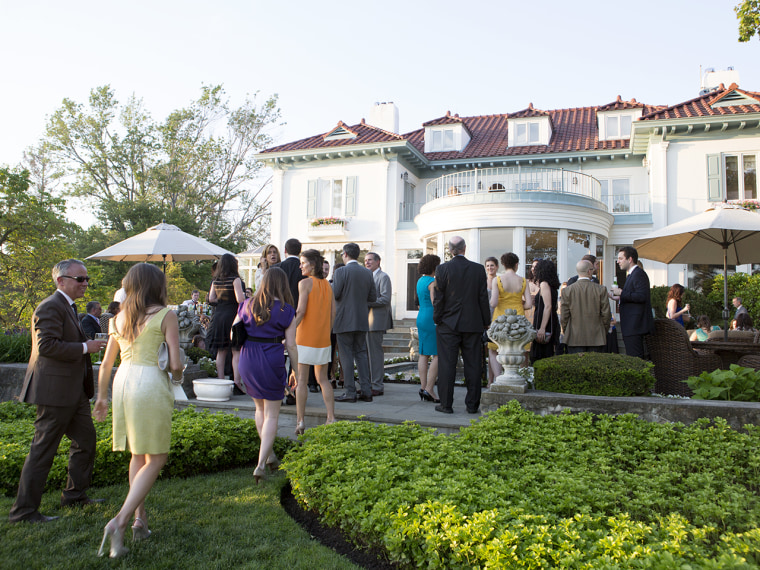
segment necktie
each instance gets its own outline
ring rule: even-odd
[[[72,303],[71,306],[75,315],[75,318],[77,315],[77,311],[76,304],[74,303]]]

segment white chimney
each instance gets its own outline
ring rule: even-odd
[[[399,132],[399,113],[397,108],[393,102],[376,102],[370,110],[368,123],[384,130],[398,134]]]
[[[718,89],[721,83],[727,88],[733,83],[740,85],[739,80],[739,73],[733,67],[729,67],[725,70],[719,70],[717,71],[713,68],[707,68],[701,79],[700,96]]]

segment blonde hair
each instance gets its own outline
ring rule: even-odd
[[[139,334],[140,326],[148,314],[147,309],[152,306],[160,305],[162,307],[166,306],[168,297],[165,276],[158,267],[145,263],[140,263],[130,268],[122,282],[126,295],[125,299],[121,306],[120,316],[125,330],[118,332],[127,342],[133,342]]]

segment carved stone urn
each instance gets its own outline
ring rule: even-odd
[[[180,305],[176,310],[178,316],[180,343],[181,348],[186,349],[192,347],[192,339],[194,335],[202,331],[200,323],[200,316],[193,310],[186,305]]]
[[[515,309],[506,309],[504,314],[497,317],[491,324],[487,332],[489,338],[498,346],[497,360],[502,366],[505,372],[495,378],[490,388],[492,392],[515,393],[525,393],[527,386],[527,381],[517,372],[524,359],[525,346],[536,337],[536,332],[529,320],[523,315],[518,315]]]

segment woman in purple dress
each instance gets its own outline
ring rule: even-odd
[[[266,272],[254,296],[240,304],[235,322],[244,321],[248,337],[241,351],[239,366],[241,376],[248,393],[255,401],[255,421],[260,440],[259,460],[253,475],[257,485],[265,475],[267,466],[274,471],[279,464],[279,460],[273,452],[273,445],[277,432],[278,417],[287,381],[287,368],[282,344],[284,339],[293,370],[298,370],[298,356],[295,338],[296,326],[292,296],[286,275],[280,268],[273,267]]]

